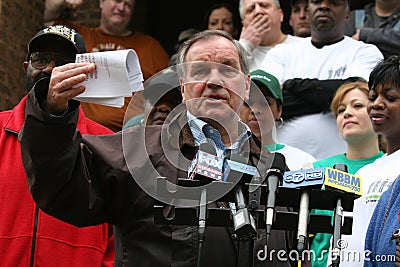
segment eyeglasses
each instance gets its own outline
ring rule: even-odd
[[[41,70],[47,67],[52,61],[54,62],[56,66],[60,66],[68,63],[72,63],[76,61],[72,58],[68,58],[68,56],[53,52],[35,52],[30,55],[30,61],[32,66],[37,69]]]

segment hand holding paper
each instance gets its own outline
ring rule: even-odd
[[[124,103],[124,97],[131,97],[133,92],[143,90],[143,78],[138,57],[136,53],[133,49],[129,49],[125,50],[118,50],[102,52],[79,54],[76,55],[76,62],[92,62],[96,64],[96,70],[88,75],[86,80],[82,84],[86,86],[86,91],[74,98],[75,100],[117,107],[122,107]]]

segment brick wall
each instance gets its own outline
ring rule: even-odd
[[[27,44],[30,38],[35,34],[42,24],[43,0],[15,0],[11,1],[5,0],[0,0],[0,86],[0,110],[4,110],[12,108],[21,98],[26,93],[25,86],[24,72],[22,66],[27,50]]]
[[[10,109],[15,106],[26,93],[25,86],[25,76],[22,65],[27,52],[27,44],[33,35],[42,28],[43,22],[43,18],[44,0],[0,0],[0,96],[0,111]],[[86,0],[78,14],[77,18],[73,19],[82,24],[93,27],[98,26],[100,15],[99,0]],[[137,29],[144,30],[145,14],[145,1],[137,1],[134,13],[134,24]]]

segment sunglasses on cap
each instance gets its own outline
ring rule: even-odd
[[[45,68],[52,62],[54,62],[56,66],[60,66],[68,63],[72,63],[75,62],[75,58],[68,58],[68,56],[64,55],[54,52],[33,52],[35,53],[31,53],[30,58],[29,57],[32,66],[37,69],[41,70]]]

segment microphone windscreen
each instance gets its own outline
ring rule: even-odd
[[[201,143],[199,146],[199,151],[202,151],[213,155],[217,155],[216,150],[216,149],[212,143],[210,142],[204,142],[206,143]]]
[[[247,164],[248,163],[244,157],[239,154],[231,154],[230,158],[228,158],[232,161],[238,162],[243,164]]]
[[[285,157],[280,153],[274,152],[276,153],[272,153],[268,156],[272,158],[271,168],[280,170],[283,173],[286,169],[286,164]]]
[[[333,168],[341,171],[348,172],[348,168],[346,164],[335,164],[333,167]]]

